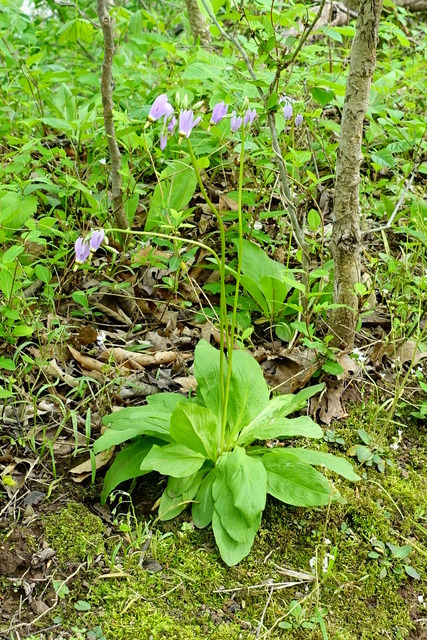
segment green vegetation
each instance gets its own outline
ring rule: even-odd
[[[111,2],[115,46],[111,80],[101,85],[112,89],[112,121],[100,90],[105,41],[94,2],[0,0],[0,548],[5,576],[0,579],[0,633],[12,640],[104,640],[283,638],[298,640],[419,640],[426,634],[427,444],[425,430],[427,379],[427,246],[425,81],[427,26],[419,17],[388,1],[382,13],[369,108],[365,115],[359,203],[363,249],[360,279],[356,286],[358,327],[354,346],[338,345],[330,330],[334,300],[334,263],[331,251],[335,174],[348,64],[356,23],[352,13],[339,24],[315,24],[318,6],[296,2],[202,0],[212,37],[209,48],[194,40],[184,3]],[[180,455],[165,461],[164,453],[178,446]]]

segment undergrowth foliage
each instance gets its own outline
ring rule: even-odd
[[[325,467],[353,481],[359,480],[348,460],[330,454],[298,447],[282,446],[271,448],[254,445],[256,441],[280,438],[321,438],[324,432],[309,416],[287,417],[305,406],[306,400],[324,387],[319,385],[304,390],[295,395],[289,394],[271,398],[261,368],[251,355],[243,351],[235,351],[233,358],[225,425],[221,425],[222,411],[219,388],[220,374],[220,352],[203,339],[196,347],[194,366],[198,395],[191,399],[168,393],[149,396],[147,406],[127,408],[105,417],[103,421],[108,428],[93,446],[96,453],[125,442],[131,441],[118,455],[106,475],[101,499],[105,502],[108,495],[119,483],[155,471],[170,477],[159,503],[159,518],[164,521],[177,517],[190,503],[193,521],[197,527],[203,528],[211,524],[223,560],[229,565],[236,564],[249,553],[258,530],[268,494],[290,505],[305,507],[325,505],[338,497],[327,479],[313,467]],[[223,372],[224,381],[228,374],[226,365]]]

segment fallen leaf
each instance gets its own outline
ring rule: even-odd
[[[338,420],[348,416],[348,415],[342,403],[342,398],[344,391],[344,387],[341,383],[339,386],[331,386],[323,393],[318,397],[312,398],[310,402],[310,415],[316,414],[320,421],[328,425],[334,420]]]
[[[388,344],[385,348],[384,352],[387,357],[392,360],[395,360],[401,363],[412,362],[413,367],[423,359],[427,357],[427,351],[420,351],[419,344],[414,340],[408,340],[397,346],[392,343]]]
[[[72,475],[73,473],[73,482],[80,483],[90,476],[91,476],[92,472],[92,461],[93,460],[89,459],[84,462],[69,470]],[[97,470],[105,465],[109,462],[113,455],[115,447],[111,447],[111,448],[100,453],[95,456],[95,467]]]

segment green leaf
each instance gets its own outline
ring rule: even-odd
[[[242,559],[248,555],[252,546],[255,535],[260,525],[261,519],[261,514],[258,521],[254,523],[253,528],[245,543],[240,543],[233,539],[227,532],[223,526],[220,518],[216,510],[214,510],[212,518],[212,527],[217,545],[219,549],[221,557],[228,566],[233,566],[239,563]]]
[[[159,506],[159,519],[163,521],[171,520],[176,517],[184,510],[197,494],[202,480],[206,473],[206,470],[202,470],[184,478],[178,478],[169,477],[168,483],[166,488],[162,495]]]
[[[344,370],[340,363],[336,362],[337,361],[327,360],[322,366],[323,371],[332,375],[336,375],[337,376],[342,374]]]
[[[368,461],[369,459],[373,457],[373,453],[372,452],[368,447],[361,445],[360,445],[356,447],[356,454],[359,461],[362,464]]]
[[[145,475],[149,471],[141,471],[141,463],[150,450],[153,445],[161,441],[151,438],[140,438],[122,449],[115,458],[112,464],[106,473],[100,498],[101,504],[105,504],[108,496],[117,486],[123,482]]]
[[[232,494],[234,506],[245,515],[250,522],[265,508],[267,480],[265,470],[261,461],[248,456],[243,448],[237,447],[230,453],[225,453],[218,459],[217,464],[218,474],[223,471],[226,484]],[[214,486],[213,490],[214,500],[216,491]]]
[[[168,442],[171,440],[169,430],[171,413],[167,409],[153,408],[147,405],[142,407],[128,407],[107,416],[102,419],[102,423],[108,427],[107,431],[94,443],[94,450],[95,454],[109,448],[114,445],[117,445],[141,435],[145,435],[157,437]]]
[[[206,340],[202,339],[198,343],[195,350],[194,367],[194,373],[198,384],[197,391],[197,395],[212,412],[217,416],[221,416],[220,387],[220,352],[208,343]],[[226,378],[227,364],[224,356],[224,384]]]
[[[330,487],[326,478],[315,470],[308,464],[302,462],[295,456],[282,449],[271,449],[261,459],[267,471],[267,492],[283,502],[296,506],[307,507],[325,505],[329,503],[331,494]]]
[[[409,545],[405,545],[401,547],[395,547],[394,545],[390,545],[390,543],[388,543],[389,548],[391,549],[393,558],[403,559],[409,556],[412,551],[412,547]]]
[[[10,371],[14,371],[16,367],[15,363],[12,359],[8,358],[3,357],[5,356],[0,356],[0,368]]]
[[[230,387],[227,411],[227,420],[231,435],[231,444],[238,433],[244,426],[249,424],[268,404],[270,392],[264,377],[262,369],[256,360],[248,353],[243,351],[234,350],[232,356],[232,372],[230,382]]]
[[[204,456],[180,444],[170,444],[163,446],[154,445],[143,461],[141,468],[142,471],[156,471],[164,475],[180,478],[193,474],[200,469],[205,460]]]
[[[359,481],[361,478],[354,471],[350,462],[344,458],[336,456],[332,454],[319,451],[315,451],[307,449],[295,448],[290,448],[290,447],[285,450],[297,458],[301,461],[311,465],[324,467],[342,476],[351,481]]]
[[[176,160],[169,165],[161,174],[157,185],[151,198],[150,207],[145,227],[145,231],[149,231],[162,224],[165,218],[165,212],[172,208],[181,211],[185,209],[194,194],[196,188],[197,182],[196,174],[193,167],[182,160]]]
[[[414,579],[419,580],[420,580],[421,577],[419,573],[415,570],[415,568],[410,565],[405,565],[404,568],[407,575]]]
[[[323,107],[330,102],[336,97],[333,91],[320,87],[314,87],[310,90],[314,100],[319,103]]]
[[[89,611],[91,610],[91,606],[90,603],[87,602],[82,600],[78,600],[74,605],[74,608],[78,611]]]
[[[256,440],[264,440],[283,437],[294,437],[299,436],[311,438],[319,438],[323,437],[323,431],[309,416],[302,416],[292,419],[282,417],[280,411],[281,397],[277,397],[272,399],[266,409],[257,416],[247,427],[243,429],[237,441],[238,446],[248,444]]]
[[[179,404],[172,414],[170,425],[170,434],[174,441],[187,447],[212,460],[216,460],[217,456],[217,449],[221,444],[221,427],[217,416],[209,409],[193,403]]]
[[[197,528],[204,528],[211,523],[214,509],[214,502],[212,494],[212,486],[216,476],[216,469],[214,468],[204,477],[201,484],[192,507],[192,516],[194,523]]]

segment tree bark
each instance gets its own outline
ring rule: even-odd
[[[114,37],[114,22],[107,9],[107,4],[108,0],[97,0],[97,8],[98,18],[103,32],[104,40],[104,57],[102,66],[101,83],[101,91],[104,119],[104,123],[108,144],[111,162],[111,173],[112,195],[113,211],[117,226],[121,229],[128,229],[129,225],[123,206],[121,168],[121,154],[117,141],[113,116],[113,108],[114,106],[112,92],[113,83],[112,70],[113,57],[115,52]]]
[[[360,265],[361,243],[359,204],[360,165],[363,159],[361,150],[364,117],[369,104],[370,86],[376,63],[376,50],[380,17],[382,8],[382,0],[361,0],[352,49],[341,124],[339,149],[337,156],[335,190],[333,214],[332,251],[334,262],[334,302],[342,306],[332,311],[331,320],[331,330],[334,336],[333,345],[349,348],[353,347],[358,315],[358,298],[354,287],[360,280]]]
[[[203,48],[209,48],[211,41],[211,36],[209,26],[203,14],[200,10],[198,3],[198,0],[186,0],[186,3],[189,21],[192,34],[195,41],[199,38],[200,44]]]

